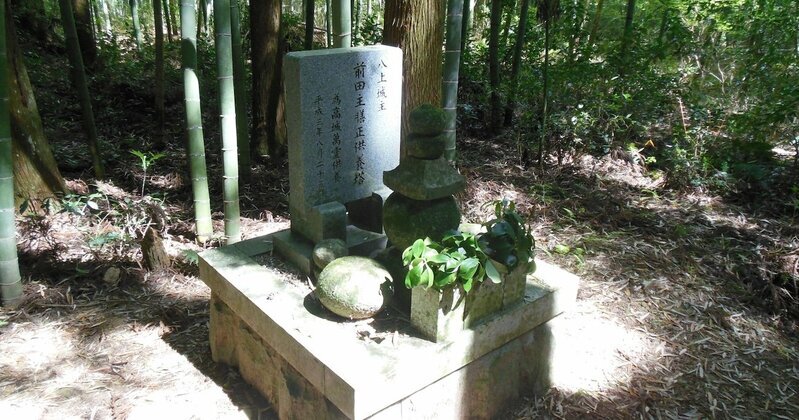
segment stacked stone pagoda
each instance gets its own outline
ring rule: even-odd
[[[461,215],[453,195],[463,190],[466,185],[465,178],[450,165],[443,156],[445,141],[443,134],[445,126],[445,114],[442,110],[431,105],[422,105],[412,111],[409,117],[410,133],[406,139],[406,155],[395,169],[384,172],[383,183],[394,192],[385,201],[383,209],[383,222],[386,235],[391,243],[400,251],[413,244],[416,239],[428,237],[434,240],[440,240],[447,231],[457,229],[460,223]]]

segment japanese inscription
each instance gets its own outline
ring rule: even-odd
[[[374,46],[288,53],[284,66],[286,97],[286,120],[289,138],[290,204],[292,217],[308,208],[333,201],[344,203],[367,197],[383,188],[382,172],[395,168],[399,161],[402,63],[402,52],[397,48],[378,45]]]

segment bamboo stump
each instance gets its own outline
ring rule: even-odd
[[[146,268],[150,270],[156,270],[169,267],[170,263],[170,258],[165,249],[163,244],[163,240],[160,234],[156,229],[149,228],[141,242],[141,246],[143,257],[143,263]]]

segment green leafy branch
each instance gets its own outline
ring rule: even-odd
[[[460,285],[467,294],[474,286],[487,278],[496,283],[500,283],[502,279],[501,273],[510,271],[524,263],[528,270],[535,267],[532,262],[535,243],[531,233],[521,217],[515,210],[515,203],[505,200],[489,203],[495,207],[495,218],[483,224],[486,232],[475,234],[464,232],[454,232],[445,236],[440,243],[427,238],[417,240],[402,253],[403,264],[409,269],[404,282],[407,288],[419,286],[440,290],[455,285]]]

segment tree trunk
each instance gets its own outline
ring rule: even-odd
[[[251,142],[252,149],[260,157],[275,156],[282,155],[285,143],[285,124],[282,113],[282,102],[283,94],[281,86],[283,56],[281,35],[281,0],[267,0],[265,1],[251,1],[250,8],[252,87],[252,102],[253,124]]]
[[[463,0],[462,11],[462,18],[461,41],[460,45],[461,57],[467,47],[469,36],[469,31],[471,16],[471,0]]]
[[[667,5],[664,5],[664,9],[662,14],[661,21],[656,43],[655,53],[657,58],[661,58],[665,57],[664,47],[663,43],[667,29],[668,29],[669,15],[670,10]]]
[[[353,35],[352,39],[353,41],[353,45],[363,45],[358,39],[360,35],[360,31],[361,21],[360,22],[361,14],[361,0],[353,0],[352,8],[353,17],[352,21],[353,21],[352,29]]]
[[[408,116],[411,110],[422,104],[439,104],[441,100],[441,79],[442,71],[441,48],[444,32],[444,2],[437,0],[415,0],[411,1],[395,0],[386,0],[384,12],[384,21],[383,44],[399,47],[403,50],[403,86],[402,113],[401,156],[405,156],[405,139],[408,132]]]
[[[166,146],[164,125],[165,125],[164,85],[164,42],[162,4],[162,0],[152,0],[155,31],[155,72],[154,76],[155,82],[155,102],[156,124],[156,132],[154,141],[155,147],[161,149]]]
[[[249,183],[251,171],[250,149],[248,136],[249,132],[249,125],[247,111],[246,91],[245,86],[246,79],[245,68],[245,61],[242,52],[242,40],[238,0],[230,0],[231,42],[233,63],[233,77],[235,97],[236,127],[239,162],[239,168],[242,179],[245,183]]]
[[[574,19],[573,32],[569,38],[567,60],[570,64],[574,61],[575,53],[579,47],[580,37],[586,17],[588,6],[590,0],[585,0],[582,9],[578,7],[580,0],[574,0],[574,13],[573,17]]]
[[[16,38],[13,19],[9,10],[4,21],[6,25],[7,55],[8,62],[9,106],[11,113],[11,131],[13,147],[14,183],[15,206],[27,200],[36,208],[40,208],[42,201],[66,190],[65,184],[52,153],[50,146],[46,139],[35,98]]]
[[[173,23],[169,12],[170,10],[170,4],[169,0],[162,0],[163,12],[163,16],[167,33],[167,40],[171,41],[173,38]]]
[[[538,152],[538,164],[540,169],[544,169],[544,158],[547,147],[547,130],[549,91],[549,76],[548,72],[549,68],[549,61],[550,39],[551,29],[550,31],[552,17],[548,17],[545,21],[545,41],[544,46],[545,50],[543,67],[542,72],[543,82],[541,124],[541,133]]]
[[[499,59],[499,39],[502,14],[502,0],[492,0],[490,22],[489,47],[489,66],[490,100],[490,128],[493,133],[497,133],[500,129],[502,124],[502,109],[499,88],[500,90]]]
[[[629,54],[630,44],[632,43],[633,29],[633,18],[635,7],[635,0],[627,0],[626,14],[624,32],[620,50],[620,64],[619,75],[624,77],[629,65]]]
[[[217,75],[219,87],[220,117],[220,128],[222,140],[224,181],[223,185],[224,195],[224,225],[226,244],[236,243],[241,240],[239,198],[239,179],[235,96],[233,78],[233,65],[231,33],[230,0],[214,0],[214,17]]]
[[[350,47],[352,43],[351,12],[351,5],[350,0],[333,0],[332,9],[333,31],[333,48],[339,48]]]
[[[597,36],[600,23],[604,0],[597,0],[597,2],[594,17],[593,17],[591,29],[588,40],[587,45],[589,49],[595,44],[597,43]]]
[[[129,0],[129,1],[133,23],[134,35],[138,52],[142,50],[142,37],[141,28],[138,10],[139,0]]]
[[[69,54],[73,85],[79,98],[82,114],[83,127],[85,132],[96,178],[103,179],[105,175],[102,161],[100,155],[96,127],[83,63],[71,9],[70,0],[59,0],[59,3],[66,41]]]
[[[505,4],[505,1],[503,1],[503,8],[506,12],[504,22],[502,26],[502,31],[501,40],[500,45],[504,51],[507,44],[507,40],[509,36],[509,32],[512,20],[514,16],[516,4],[515,0],[505,0],[509,2],[509,4]]]
[[[510,76],[511,81],[510,86],[507,104],[505,109],[504,122],[504,126],[511,126],[516,107],[516,98],[521,60],[529,12],[529,6],[530,0],[522,0],[518,26],[516,33],[516,37],[512,61],[512,66]]]
[[[304,46],[305,50],[312,50],[313,48],[314,27],[315,1],[313,0],[306,0],[305,7],[305,35]]]
[[[331,49],[332,45],[332,20],[331,0],[325,0],[326,10],[325,8],[326,28],[327,43],[326,47]]]
[[[10,121],[9,96],[9,77],[6,42],[5,0],[0,2],[0,304],[5,307],[15,307],[21,303],[23,292],[17,254],[16,241],[12,145]]]
[[[112,29],[111,15],[110,15],[107,2],[109,0],[99,0],[102,13],[104,17],[104,30],[107,37],[112,37],[113,34]]]
[[[196,13],[194,0],[181,0],[181,32],[182,38],[181,47],[183,70],[187,139],[187,147],[191,177],[197,238],[200,242],[204,242],[211,238],[213,233],[208,184],[203,132],[199,82],[196,74],[197,62]]]
[[[447,119],[444,134],[446,139],[444,155],[449,162],[455,162],[456,156],[456,140],[458,81],[459,69],[461,52],[459,48],[461,44],[463,9],[463,0],[448,0],[446,24],[446,40],[442,86],[442,103]]]
[[[74,19],[74,24],[76,28],[78,42],[80,46],[81,54],[84,64],[90,68],[94,67],[97,57],[97,51],[95,38],[92,27],[92,19],[91,8],[89,0],[71,0],[72,4]]]

